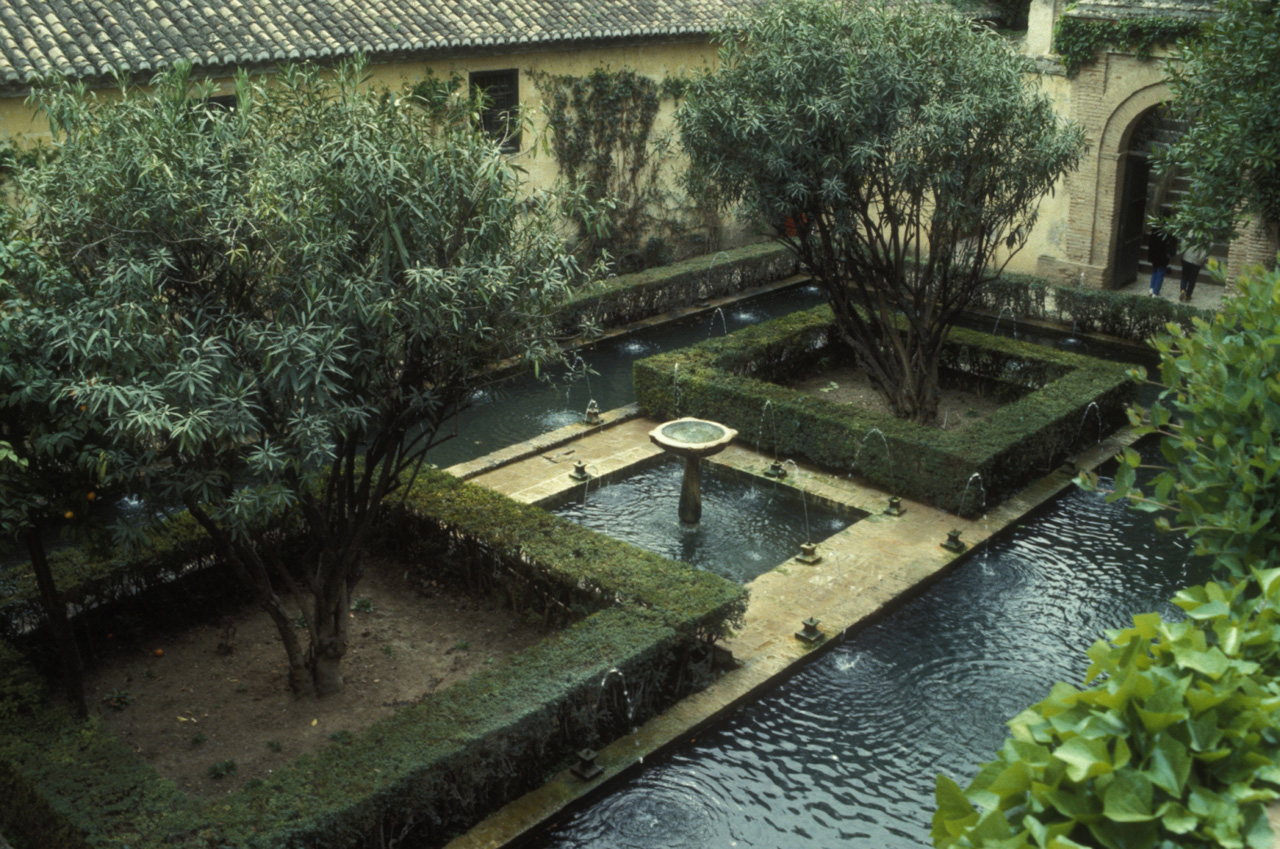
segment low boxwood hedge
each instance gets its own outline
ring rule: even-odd
[[[1190,330],[1194,318],[1208,318],[1213,312],[1167,298],[1152,298],[1145,292],[1128,292],[1051,284],[1043,278],[1025,274],[1005,273],[979,291],[975,305],[997,314],[1007,310],[1019,317],[1055,321],[1073,326],[1076,332],[1102,334],[1141,343],[1163,331],[1172,322]]]
[[[0,822],[20,845],[72,847],[336,847],[362,846],[412,833],[414,845],[430,845],[469,825],[494,808],[541,782],[577,749],[614,739],[708,679],[711,654],[700,638],[713,638],[740,623],[747,599],[740,585],[640,550],[436,471],[420,477],[400,507],[388,511],[384,542],[414,554],[419,569],[506,594],[516,603],[550,611],[568,626],[510,661],[398,711],[395,715],[224,797],[209,802],[189,797],[158,775],[96,722],[81,723],[47,701],[40,677],[13,646],[0,640],[0,795],[23,804],[0,806]],[[101,582],[110,568],[86,570],[87,580]],[[133,564],[117,560],[111,568],[127,573]],[[139,593],[153,592],[143,580]]]
[[[699,300],[719,297],[784,278],[795,273],[796,261],[793,255],[778,243],[764,242],[702,256],[633,274],[610,278],[583,289],[570,299],[558,312],[557,323],[563,332],[574,333],[585,324],[606,327],[619,326],[650,317]]]
[[[980,425],[962,430],[941,430],[855,409],[784,386],[777,382],[811,371],[836,348],[831,309],[823,306],[684,349],[644,359],[634,366],[637,401],[655,418],[693,415],[717,420],[739,430],[743,438],[783,457],[802,457],[829,468],[853,472],[888,491],[920,500],[963,515],[976,515],[1052,466],[1064,452],[1074,452],[1125,421],[1124,409],[1136,390],[1126,366],[958,328],[952,329],[944,354],[944,367],[978,377],[1017,384],[1030,392],[1003,406]]]

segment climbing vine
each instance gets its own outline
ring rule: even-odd
[[[662,187],[660,169],[670,150],[670,138],[654,136],[654,124],[663,98],[676,99],[683,94],[684,82],[671,77],[659,83],[630,69],[599,68],[585,76],[555,75],[534,71],[529,72],[542,94],[551,150],[571,193],[587,202],[565,211],[577,230],[578,250],[594,259],[607,253],[619,271],[633,271],[671,259],[659,233],[664,206],[671,200]],[[603,216],[588,211],[606,209]]]
[[[1054,26],[1053,49],[1060,57],[1069,76],[1075,76],[1082,66],[1093,61],[1098,51],[1108,46],[1133,54],[1140,59],[1149,59],[1157,46],[1176,43],[1179,39],[1193,37],[1200,33],[1202,22],[1183,19],[1158,18],[1102,20],[1063,15]]]

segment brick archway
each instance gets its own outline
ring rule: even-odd
[[[1070,195],[1068,246],[1068,260],[1087,285],[1102,287],[1110,285],[1114,269],[1120,228],[1119,206],[1121,202],[1124,159],[1134,130],[1145,112],[1172,98],[1167,82],[1159,79],[1137,89],[1112,108],[1107,109],[1105,86],[1098,92],[1081,91],[1077,105],[1087,107],[1077,112],[1085,128],[1087,136],[1097,140],[1096,146],[1081,164],[1081,168],[1067,179]],[[1078,84],[1088,85],[1087,74],[1082,74]]]

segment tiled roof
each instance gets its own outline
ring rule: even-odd
[[[361,52],[370,58],[453,50],[623,38],[704,34],[722,21],[728,8],[742,4],[742,0],[409,0],[0,0],[0,85],[22,85],[51,73],[80,77],[100,77],[117,70],[149,73],[185,60],[207,70],[288,60],[331,59]]]

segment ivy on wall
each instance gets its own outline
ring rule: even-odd
[[[567,212],[577,231],[580,251],[593,259],[608,253],[621,273],[671,261],[664,243],[658,235],[664,224],[671,230],[684,229],[671,222],[671,200],[661,182],[661,165],[669,158],[671,143],[667,136],[655,136],[654,127],[661,100],[682,97],[686,82],[672,77],[659,82],[627,69],[598,68],[585,76],[558,75],[529,71],[542,95],[551,151],[572,194],[587,202]],[[606,211],[603,217],[590,213],[603,207]]]
[[[1176,43],[1179,39],[1193,37],[1201,31],[1202,22],[1183,19],[1159,17],[1136,19],[1101,20],[1064,15],[1058,19],[1054,27],[1053,50],[1059,55],[1068,75],[1074,77],[1083,66],[1093,61],[1099,51],[1108,47],[1133,54],[1140,59],[1149,59],[1157,46]]]

